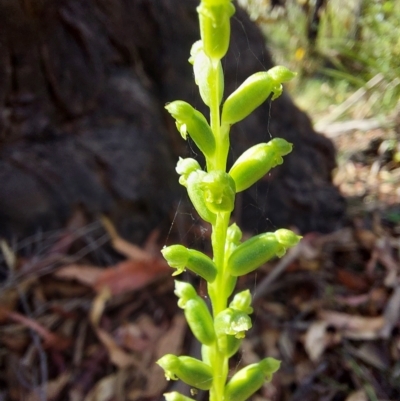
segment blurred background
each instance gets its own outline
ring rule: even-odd
[[[164,391],[179,390],[198,401],[207,400],[205,392],[196,393],[178,381],[167,382],[155,361],[167,353],[200,355],[200,351],[175,300],[173,277],[159,251],[164,245],[178,243],[210,253],[210,226],[199,219],[178,182],[175,167],[178,156],[198,157],[194,144],[182,141],[164,103],[180,98],[203,110],[188,59],[191,46],[199,37],[196,9],[199,0],[0,0],[0,281],[0,401],[162,401]],[[367,0],[242,0],[232,20],[232,46],[224,62],[227,94],[251,74],[280,63],[299,73],[276,102],[267,102],[232,130],[232,160],[252,145],[280,135],[294,144],[294,152],[255,186],[239,195],[234,217],[247,238],[253,234],[288,227],[304,235],[301,243],[280,259],[270,261],[255,272],[238,280],[238,290],[250,289],[254,298],[254,325],[231,364],[231,373],[268,355],[282,360],[281,370],[253,397],[251,401],[399,401],[400,393],[400,1]],[[186,271],[180,278],[191,282],[206,300],[206,283]]]
[[[392,0],[239,0],[241,4],[266,35],[268,46],[276,63],[285,65],[298,72],[298,78],[288,85],[288,89],[298,105],[309,114],[314,124],[315,129],[333,140],[337,148],[337,167],[334,180],[352,207],[369,209],[390,207],[387,218],[395,223],[400,222],[400,212],[397,206],[400,200],[400,134],[399,129],[400,97],[400,2]]]

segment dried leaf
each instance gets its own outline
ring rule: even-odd
[[[111,335],[101,328],[99,326],[99,322],[107,301],[112,297],[108,288],[109,287],[103,287],[103,288],[93,301],[92,308],[90,315],[90,319],[96,333],[99,339],[107,349],[111,361],[118,367],[123,368],[134,365],[135,366],[137,365],[136,361],[134,357],[128,354],[119,347]]]
[[[91,323],[95,326],[98,326],[101,316],[102,315],[107,301],[111,298],[111,294],[109,288],[107,287],[103,287],[99,292],[93,301],[92,306],[90,313],[90,319]]]
[[[130,324],[130,323],[125,324],[117,328],[115,332],[115,337],[119,344],[125,348],[135,351],[141,352],[147,349],[151,349],[154,350],[154,345],[158,339],[165,335],[165,327],[159,325],[155,325],[153,320],[147,315],[140,316],[135,323]]]
[[[384,313],[384,317],[385,321],[384,326],[381,331],[381,335],[385,338],[389,338],[392,332],[393,328],[397,325],[400,320],[400,285],[398,285],[393,292],[386,306]]]
[[[187,327],[186,320],[182,314],[177,314],[173,320],[170,328],[160,340],[156,347],[155,358],[156,360],[168,353],[176,354],[180,353],[184,337]],[[147,388],[145,393],[146,397],[153,397],[159,395],[167,386],[165,379],[163,370],[157,365],[153,363],[147,373]]]
[[[2,253],[7,266],[10,271],[15,271],[16,263],[17,265],[17,257],[14,251],[7,242],[3,239],[1,239],[0,242],[0,249]]]
[[[338,281],[348,288],[348,289],[360,292],[364,292],[368,290],[370,286],[368,280],[362,275],[343,268],[337,268],[336,273]]]
[[[164,260],[158,258],[144,261],[137,261],[129,260],[121,262],[112,268],[109,268],[103,271],[94,284],[94,288],[98,291],[107,286],[114,296],[129,291],[137,290],[147,285],[164,274],[170,273],[170,269]]]
[[[75,280],[81,283],[90,287],[93,287],[102,273],[104,272],[104,268],[94,267],[96,266],[71,264],[66,266],[62,267],[55,272],[54,276],[60,279],[71,280]]]
[[[367,317],[357,316],[339,312],[325,310],[319,313],[320,318],[340,331],[343,337],[354,339],[375,339],[380,337],[380,332],[385,322],[384,316],[372,317]]]
[[[111,362],[120,368],[125,368],[131,366],[139,366],[135,358],[124,351],[117,344],[114,340],[111,335],[104,330],[96,326],[95,330],[98,337],[105,347],[107,348]]]
[[[117,374],[114,374],[107,376],[100,380],[95,386],[88,394],[83,401],[109,401],[114,399],[116,392],[117,388],[116,383],[117,385]]]
[[[180,353],[185,333],[187,329],[187,324],[185,319],[182,314],[176,314],[171,323],[171,326],[165,334],[161,338],[157,346],[155,354],[156,359],[160,358],[167,353],[178,354]]]
[[[304,344],[306,350],[310,358],[314,362],[318,360],[325,350],[328,344],[328,342],[326,334],[326,330],[329,325],[326,321],[317,321],[312,323],[306,332]]]
[[[125,256],[129,259],[139,261],[145,261],[151,259],[152,255],[142,249],[138,246],[127,241],[121,237],[119,235],[110,219],[103,215],[101,218],[102,223],[104,227],[110,236],[112,244],[115,250]]]
[[[346,399],[345,401],[369,401],[369,399],[365,391],[361,389],[361,390],[356,391],[351,393]]]

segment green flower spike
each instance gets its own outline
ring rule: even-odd
[[[170,103],[165,107],[175,119],[178,130],[185,140],[188,134],[204,156],[204,168],[193,158],[179,159],[176,170],[179,175],[179,183],[186,188],[189,198],[200,217],[211,225],[212,259],[200,252],[180,245],[165,247],[162,252],[169,265],[176,269],[175,276],[188,268],[206,280],[210,307],[190,283],[175,281],[175,293],[192,333],[201,343],[201,360],[185,356],[166,355],[157,362],[164,370],[167,378],[174,380],[181,379],[190,386],[203,390],[209,390],[209,401],[244,401],[250,398],[279,367],[279,362],[270,357],[241,370],[227,383],[230,369],[229,358],[238,351],[243,338],[252,325],[249,315],[253,312],[251,294],[249,290],[237,293],[230,302],[238,277],[252,271],[273,257],[283,255],[289,247],[296,245],[300,238],[295,233],[284,229],[261,234],[242,243],[242,231],[235,223],[231,224],[236,194],[250,187],[276,166],[282,163],[283,159],[292,149],[292,145],[283,139],[274,139],[269,142],[256,145],[244,152],[227,173],[227,162],[230,146],[230,129],[232,124],[242,120],[272,95],[273,100],[282,93],[282,83],[288,81],[295,75],[285,67],[277,67],[254,74],[247,79],[223,102],[224,78],[221,59],[227,54],[230,38],[230,20],[235,11],[232,0],[201,0],[197,8],[199,19],[201,40],[194,43],[191,49],[189,62],[193,65],[194,78],[203,101],[209,109],[209,119],[189,104],[181,100]],[[174,391],[165,394],[166,401],[195,401]]]

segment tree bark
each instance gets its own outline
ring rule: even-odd
[[[166,102],[178,99],[186,100],[205,112],[193,81],[191,66],[187,62],[192,43],[199,39],[195,0],[32,0],[16,1],[0,0],[0,236],[21,238],[37,231],[62,228],[76,208],[83,208],[91,220],[103,213],[109,214],[122,234],[130,240],[141,242],[160,221],[166,222],[178,199],[185,196],[177,183],[177,176],[174,170],[178,155],[190,154],[193,147],[183,142],[163,107]],[[296,226],[302,231],[331,231],[342,223],[344,216],[344,201],[330,180],[336,157],[333,146],[328,139],[314,132],[307,116],[294,105],[288,95],[259,108],[255,114],[236,126],[232,132],[232,158],[236,157],[251,145],[278,135],[294,143],[294,151],[283,164],[242,196],[239,217],[246,228],[258,231],[273,227]],[[239,7],[233,19],[231,49],[224,63],[228,94],[253,72],[270,68],[273,64],[260,32]]]

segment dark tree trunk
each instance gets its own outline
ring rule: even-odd
[[[167,101],[182,99],[202,108],[193,80],[191,67],[187,61],[191,44],[199,38],[195,0],[32,0],[16,1],[0,0],[0,236],[26,236],[40,229],[45,230],[61,228],[77,207],[82,208],[94,219],[101,213],[109,213],[125,237],[140,242],[174,207],[174,203],[182,194],[174,169],[177,157],[189,148],[180,138],[163,107]],[[285,163],[243,196],[241,214],[246,228],[261,230],[269,227],[295,225],[303,232],[312,230],[329,231],[341,224],[344,208],[342,198],[331,183],[331,173],[334,166],[334,149],[330,141],[314,132],[306,115],[296,108],[288,96],[284,95],[279,100],[261,107],[255,114],[233,129],[232,154],[235,158],[251,144],[268,140],[271,136],[282,136],[294,143],[294,150]],[[233,19],[233,33],[230,52],[225,62],[228,94],[252,72],[271,68],[272,62],[259,31],[239,8]]]

